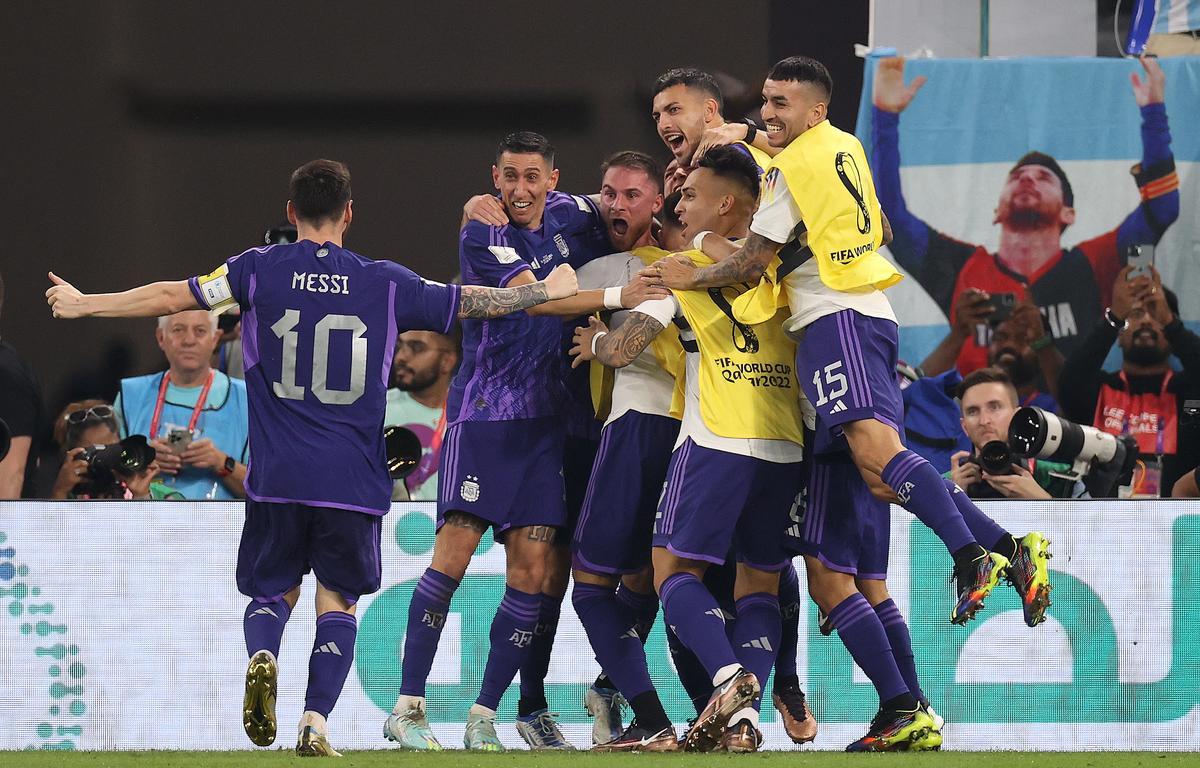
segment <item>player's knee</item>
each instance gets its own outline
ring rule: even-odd
[[[621,580],[625,587],[639,594],[646,594],[654,590],[653,570],[648,568],[636,573],[624,575]]]
[[[904,449],[894,428],[874,419],[865,419],[846,424],[843,428],[854,462],[864,474],[880,475],[894,456]]]
[[[515,557],[511,556],[506,571],[506,582],[508,586],[523,592],[534,594],[542,592],[546,573],[544,557]]]
[[[864,596],[872,606],[876,606],[890,599],[890,595],[885,581],[877,579],[869,579],[855,578],[855,586]]]
[[[738,563],[735,583],[734,596],[735,600],[756,593],[778,594],[779,578],[779,573],[764,571],[748,566],[743,563]]]
[[[831,570],[815,558],[806,556],[805,560],[808,577],[808,586],[810,597],[827,615],[837,605],[857,591],[854,579],[851,575]]]

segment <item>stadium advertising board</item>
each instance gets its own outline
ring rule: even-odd
[[[1083,750],[1087,749],[1200,750],[1200,615],[1200,504],[1185,502],[993,502],[986,509],[1013,532],[1041,529],[1053,540],[1053,605],[1044,626],[1025,628],[1016,594],[1007,586],[990,599],[981,619],[964,628],[950,626],[949,560],[938,540],[901,510],[893,509],[891,590],[911,626],[923,688],[946,721],[946,749]],[[4,502],[0,504],[0,691],[8,726],[0,731],[0,749],[249,749],[239,715],[245,655],[240,622],[245,603],[232,579],[243,511],[238,503]],[[380,731],[400,687],[399,666],[407,608],[417,578],[428,563],[433,534],[432,504],[396,504],[383,525],[383,590],[360,603],[355,666],[331,721],[331,741],[339,748],[387,748]],[[488,536],[455,598],[429,683],[429,715],[444,745],[459,745],[467,709],[477,694],[486,657],[488,624],[503,591],[503,551]],[[812,607],[802,619],[798,669],[821,728],[815,748],[838,749],[861,734],[876,705],[875,693],[836,639],[820,636]],[[546,687],[569,739],[586,747],[590,727],[579,701],[598,668],[568,599]],[[285,633],[281,657],[279,745],[289,747],[301,710],[313,629],[312,586],[309,582]],[[651,668],[672,718],[682,724],[692,712],[673,674],[660,621],[647,644]],[[773,709],[763,711],[767,749],[790,748]],[[515,691],[502,703],[500,735],[511,746],[521,745],[513,727]]]

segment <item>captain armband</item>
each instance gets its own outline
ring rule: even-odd
[[[1176,170],[1174,157],[1169,157],[1164,160],[1145,166],[1139,163],[1131,167],[1131,172],[1138,186],[1142,200],[1147,201],[1169,193],[1179,188],[1179,180]]]

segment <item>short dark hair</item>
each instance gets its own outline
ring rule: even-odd
[[[4,285],[3,275],[4,274],[0,273],[0,315],[2,315],[3,306],[4,302],[4,294],[5,290]]]
[[[824,93],[826,103],[831,102],[833,85],[831,76],[824,64],[812,58],[804,56],[792,56],[777,62],[770,70],[767,79],[778,81],[794,81],[803,83],[807,82],[819,87]]]
[[[669,225],[677,228],[682,226],[679,216],[676,210],[682,196],[681,190],[677,190],[665,198],[663,208],[659,215],[663,225]]]
[[[343,162],[325,159],[318,159],[309,162],[298,168],[291,174],[289,194],[297,218],[306,222],[318,223],[324,220],[340,218],[352,198],[350,170]]]
[[[672,68],[660,75],[654,82],[651,95],[652,98],[668,88],[679,85],[702,91],[717,102],[718,112],[723,112],[724,102],[720,87],[716,80],[711,74],[695,68]]]
[[[531,131],[518,131],[506,135],[498,145],[495,156],[495,162],[498,166],[502,154],[506,152],[517,154],[540,154],[553,169],[555,165],[555,148],[545,136]]]
[[[710,148],[698,162],[698,167],[708,169],[718,176],[738,184],[752,201],[758,199],[760,185],[760,169],[754,159],[741,146],[731,145],[721,145]]]
[[[1014,405],[1019,403],[1019,396],[1011,378],[1004,370],[997,367],[984,367],[971,372],[961,381],[956,390],[956,397],[961,401],[968,390],[975,386],[988,383],[998,383],[1004,385],[1011,395]]]
[[[1011,173],[1024,166],[1035,165],[1045,167],[1058,177],[1061,183],[1063,202],[1065,206],[1072,207],[1074,202],[1073,191],[1065,172],[1053,157],[1039,151],[1031,151],[1018,160],[1009,173]]]
[[[656,185],[659,192],[663,192],[663,168],[653,157],[641,152],[632,150],[622,150],[611,155],[603,161],[600,167],[602,175],[613,167],[617,167],[644,172]]]

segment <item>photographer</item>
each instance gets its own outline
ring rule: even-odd
[[[1018,393],[1009,376],[1002,370],[995,368],[982,368],[965,377],[958,390],[962,413],[961,423],[974,448],[971,452],[961,451],[951,456],[951,469],[947,476],[973,498],[1018,498],[1027,499],[1082,498],[1087,496],[1083,483],[1053,476],[1068,473],[1070,465],[1012,456],[1008,448],[1009,425],[1019,406]]]
[[[118,425],[113,407],[102,400],[87,400],[69,404],[54,422],[54,438],[64,450],[64,459],[50,495],[51,499],[100,499],[175,500],[184,499],[183,495],[154,480],[160,470],[158,463],[152,460],[144,469],[127,475],[96,467],[95,462],[88,460],[89,451],[97,447],[119,444]]]
[[[1163,288],[1158,272],[1151,266],[1140,276],[1129,267],[1122,269],[1113,284],[1112,303],[1078,349],[1069,356],[1062,368],[1060,398],[1063,416],[1073,421],[1090,425],[1114,435],[1131,435],[1137,440],[1142,465],[1158,467],[1161,474],[1143,472],[1135,494],[1167,497],[1176,481],[1200,462],[1200,348],[1200,337],[1185,328],[1178,317],[1178,302],[1172,291]],[[1115,340],[1122,352],[1122,364],[1119,371],[1103,371],[1103,363]],[[1169,362],[1173,354],[1182,364],[1182,371],[1173,370]]]
[[[186,498],[228,500],[244,497],[245,459],[248,442],[248,406],[245,382],[211,368],[211,358],[219,340],[217,316],[205,310],[190,310],[159,318],[156,338],[170,366],[167,371],[123,380],[115,405],[126,434],[144,434],[158,453],[165,484],[181,492]]]

